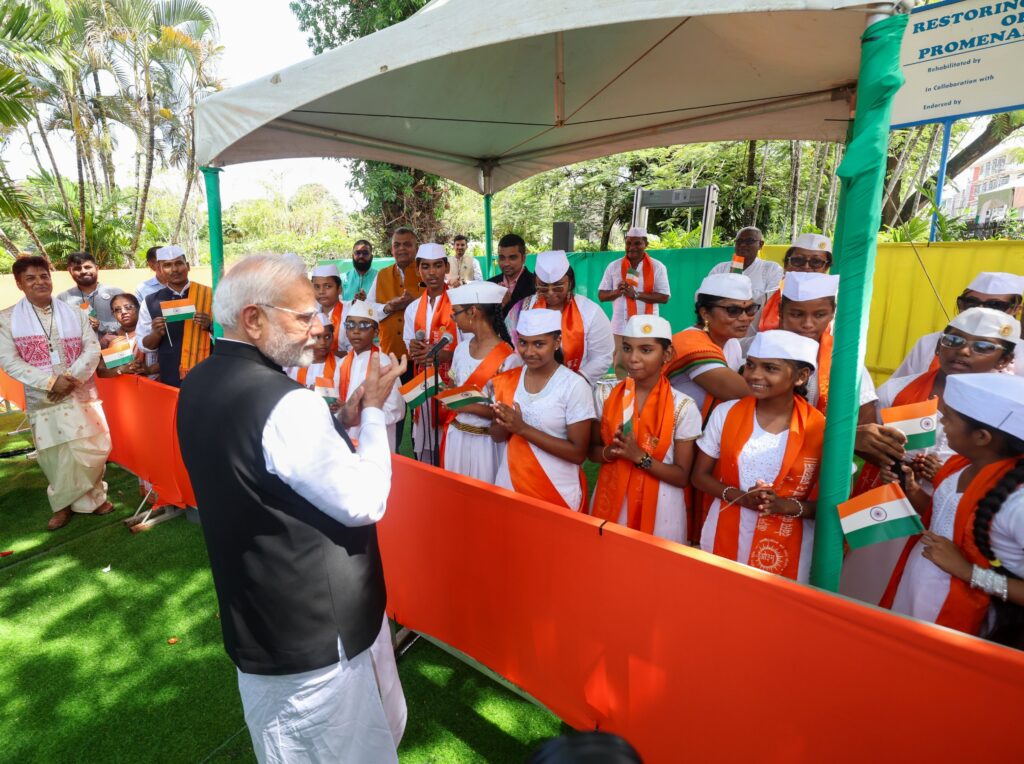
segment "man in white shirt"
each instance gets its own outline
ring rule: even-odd
[[[742,257],[742,270],[734,270],[750,278],[753,292],[753,300],[759,307],[763,307],[769,295],[778,289],[784,273],[782,266],[777,263],[760,258],[759,253],[764,245],[763,234],[758,228],[751,226],[743,229],[736,236],[734,248],[734,258],[737,262]],[[709,271],[709,275],[733,272],[733,262],[724,262],[716,265]],[[759,316],[756,316],[748,331],[748,336],[752,336],[757,330]]]
[[[646,251],[648,241],[646,229],[632,226],[625,235],[625,256],[610,263],[605,272],[599,286],[599,301],[613,303],[611,325],[615,343],[614,369],[620,378],[626,376],[621,357],[622,340],[627,320],[636,314],[659,315],[658,305],[667,303],[671,294],[666,266],[650,257]]]
[[[139,283],[135,288],[134,293],[141,306],[145,301],[146,297],[164,287],[166,283],[163,277],[160,262],[157,256],[157,252],[163,247],[152,247],[147,250],[146,257],[147,266],[153,271],[153,276]]]
[[[482,271],[479,263],[476,258],[467,255],[468,245],[468,238],[462,234],[457,234],[453,240],[454,257],[448,257],[449,265],[448,286],[454,288],[470,282],[483,280]]]

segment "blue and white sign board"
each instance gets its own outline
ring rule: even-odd
[[[896,96],[893,106],[891,124],[893,128],[948,121],[961,118],[1024,108],[1024,0],[948,0],[914,9],[904,37],[901,52],[901,62],[906,81]]]

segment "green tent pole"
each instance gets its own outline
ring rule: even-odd
[[[492,211],[492,193],[484,194],[485,239],[485,251],[486,255],[485,272],[485,278],[490,278],[492,269],[493,257],[493,234]]]
[[[838,591],[843,555],[843,538],[836,507],[849,497],[852,456],[857,423],[860,372],[864,358],[884,181],[892,101],[904,80],[899,59],[900,50],[908,17],[902,14],[886,18],[869,25],[862,36],[862,54],[858,80],[856,113],[849,147],[837,173],[841,180],[840,216],[837,220],[834,272],[841,276],[835,328],[835,337],[810,582],[830,591]]]
[[[219,175],[222,171],[221,168],[202,166],[199,168],[203,174],[207,199],[208,213],[208,224],[212,277],[212,287],[215,291],[223,272],[224,266],[222,215],[219,180]],[[221,337],[222,331],[220,326],[215,320],[213,329],[214,337]]]

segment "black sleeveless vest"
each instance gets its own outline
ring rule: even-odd
[[[184,334],[184,322],[178,321],[166,324],[166,334],[162,339],[156,350],[159,366],[159,382],[175,387],[180,387],[181,382],[180,373],[182,342]],[[180,295],[165,286],[145,298],[151,318],[162,317],[161,302],[187,298],[190,288]]]
[[[261,437],[269,415],[283,396],[301,387],[253,346],[223,340],[216,343],[212,356],[195,367],[182,383],[177,412],[177,428],[182,456],[194,489],[220,607],[221,623],[226,652],[243,672],[270,675],[290,674],[314,670],[338,662],[338,637],[350,659],[370,647],[380,630],[387,596],[374,525],[350,528],[331,519],[266,469]],[[336,447],[346,448],[340,437]]]

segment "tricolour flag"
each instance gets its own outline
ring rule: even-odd
[[[734,255],[731,261],[731,267],[730,269],[732,273],[742,273],[744,270],[745,262],[743,257],[739,255]]]
[[[460,409],[473,404],[481,404],[488,405],[492,403],[491,399],[476,387],[469,385],[464,385],[444,390],[437,394],[437,400],[449,408],[455,410]]]
[[[640,284],[640,273],[636,270],[630,267],[626,272],[625,279],[626,283],[635,288],[638,288]]]
[[[622,402],[622,428],[624,435],[632,432],[634,426],[636,393],[635,380],[630,377],[626,377],[623,381],[624,388]]]
[[[184,299],[165,301],[160,303],[162,314],[166,322],[175,322],[193,319],[195,314],[195,305],[188,298]]]
[[[401,386],[400,391],[403,398],[410,408],[416,408],[426,402],[427,398],[431,397],[437,393],[437,389],[433,367],[427,367],[407,383]]]
[[[926,401],[887,408],[881,410],[881,417],[884,424],[899,430],[907,436],[906,450],[915,450],[934,446],[936,442],[937,416],[938,397],[934,397]]]
[[[131,363],[133,359],[133,353],[128,339],[124,337],[116,339],[105,349],[101,350],[101,354],[106,368],[110,369]]]
[[[869,490],[837,506],[843,532],[850,547],[857,548],[918,533],[924,530],[921,520],[897,483],[891,483]]]
[[[339,394],[338,390],[334,385],[333,379],[326,377],[317,377],[315,380],[314,391],[323,397],[329,403],[333,403],[337,401]]]

